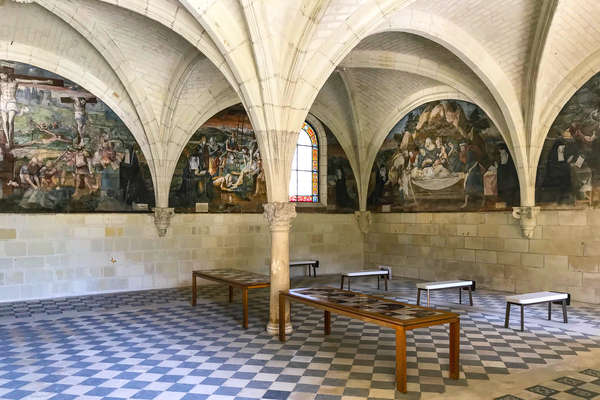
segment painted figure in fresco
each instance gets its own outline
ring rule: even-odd
[[[42,80],[15,78],[12,72],[2,68],[0,71],[0,115],[2,119],[2,126],[8,147],[11,148],[14,146],[14,120],[19,110],[17,105],[16,94],[20,83],[45,84],[52,84],[53,80]]]
[[[483,176],[483,168],[479,161],[480,150],[473,145],[468,145],[467,150],[466,175],[464,183],[465,200],[461,208],[467,208],[470,199],[480,198],[483,206],[484,200],[483,193],[484,195]]]
[[[75,165],[74,177],[75,191],[73,195],[74,198],[78,198],[81,194],[80,191],[82,185],[88,188],[90,193],[95,192],[99,187],[95,181],[95,177],[93,173],[94,169],[92,165],[92,158],[89,152],[82,146],[76,146],[74,153],[74,167]]]
[[[77,144],[81,145],[83,143],[83,139],[85,135],[85,131],[87,123],[87,114],[86,109],[87,99],[80,97],[78,98],[73,98],[74,113],[77,129]]]
[[[558,140],[553,145],[547,160],[546,173],[542,185],[542,191],[551,198],[560,203],[562,202],[569,201],[572,189],[572,182],[569,162],[573,159],[572,148],[565,140]]]
[[[503,143],[498,146],[499,158],[497,165],[497,186],[498,198],[503,201],[509,206],[517,206],[520,202],[520,198],[519,185],[517,173],[514,163],[506,145]]]

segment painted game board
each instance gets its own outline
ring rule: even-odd
[[[441,316],[446,316],[446,312],[414,306],[412,305],[370,296],[359,293],[342,290],[335,288],[324,287],[326,288],[307,288],[293,289],[288,292],[292,295],[314,301],[332,303],[340,306],[347,307],[362,312],[376,314],[404,321],[408,320]]]
[[[208,270],[201,270],[193,271],[194,274],[200,276],[204,275],[205,276],[218,279],[223,281],[234,282],[244,286],[260,285],[263,284],[270,285],[270,278],[267,276],[246,271],[231,269],[210,269]]]

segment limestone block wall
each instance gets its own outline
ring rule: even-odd
[[[176,214],[166,238],[158,238],[152,216],[148,214],[68,214],[46,215],[0,214],[0,302],[119,291],[190,286],[192,269],[216,267],[231,267],[263,273],[269,272],[270,234],[263,214]],[[362,263],[362,238],[352,214],[323,215],[301,213],[295,220],[291,235],[291,258],[318,258],[321,262],[319,273],[332,273],[345,268],[358,268]]]
[[[523,292],[545,290],[568,291],[578,301],[600,303],[600,210],[589,210],[573,211],[541,211],[533,239],[526,239],[521,234],[519,223],[509,212],[469,213],[433,213],[375,214],[365,245],[365,260],[367,265],[387,264],[392,266],[394,275],[429,280],[474,279],[480,287],[513,292]]]

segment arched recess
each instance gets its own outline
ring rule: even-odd
[[[0,209],[4,212],[105,212],[148,211],[154,204],[153,177],[141,149],[125,122],[119,118],[119,110],[113,110],[93,93],[67,78],[54,72],[35,65],[8,60],[0,60],[0,81],[13,82],[14,92],[6,91],[1,94],[8,113],[2,116],[2,137],[0,141]],[[105,89],[86,76],[86,82],[100,90]]]
[[[463,211],[505,209],[519,204],[519,180],[511,154],[499,131],[483,110],[473,103],[468,103],[463,95],[450,94],[450,99],[441,97],[441,93],[433,93],[423,96],[412,105],[407,105],[400,115],[404,115],[384,137],[377,140],[381,147],[375,157],[370,153],[374,161],[367,190],[368,208],[377,211]]]
[[[557,114],[552,110],[547,113],[556,117],[547,131],[544,142],[540,147],[536,175],[536,203],[547,208],[586,207],[598,205],[600,186],[600,110],[600,72],[590,77],[590,70],[586,68],[585,71],[575,71],[569,82],[580,82],[584,77],[588,78],[571,96]],[[572,92],[571,85],[564,85],[555,103],[558,104],[566,93]]]

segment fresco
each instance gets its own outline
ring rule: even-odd
[[[600,143],[598,139],[600,126],[600,74],[597,74],[573,95],[560,112],[550,129],[544,144],[538,166],[536,184],[536,202],[547,208],[557,207],[590,206],[597,206],[600,193]]]
[[[474,104],[455,100],[446,100],[427,103],[415,109],[397,123],[387,136],[376,158],[371,174],[368,192],[368,208],[377,211],[448,211],[505,209],[519,204],[519,185],[516,171],[512,157],[498,130],[481,109]]]
[[[184,149],[178,161],[171,185],[170,194],[170,206],[181,212],[194,212],[198,211],[219,212],[263,212],[263,204],[267,201],[265,177],[257,141],[246,112],[240,104],[224,110],[206,122],[192,137]]]
[[[114,112],[92,94],[70,81],[44,70],[30,65],[0,60],[0,212],[103,212],[144,211],[154,204],[154,193],[149,170],[137,143],[127,128]]]
[[[327,196],[327,210],[339,212],[352,212],[358,209],[358,191],[355,177],[349,162],[345,153],[341,146],[331,131],[326,126],[327,148],[327,187],[328,191]]]

